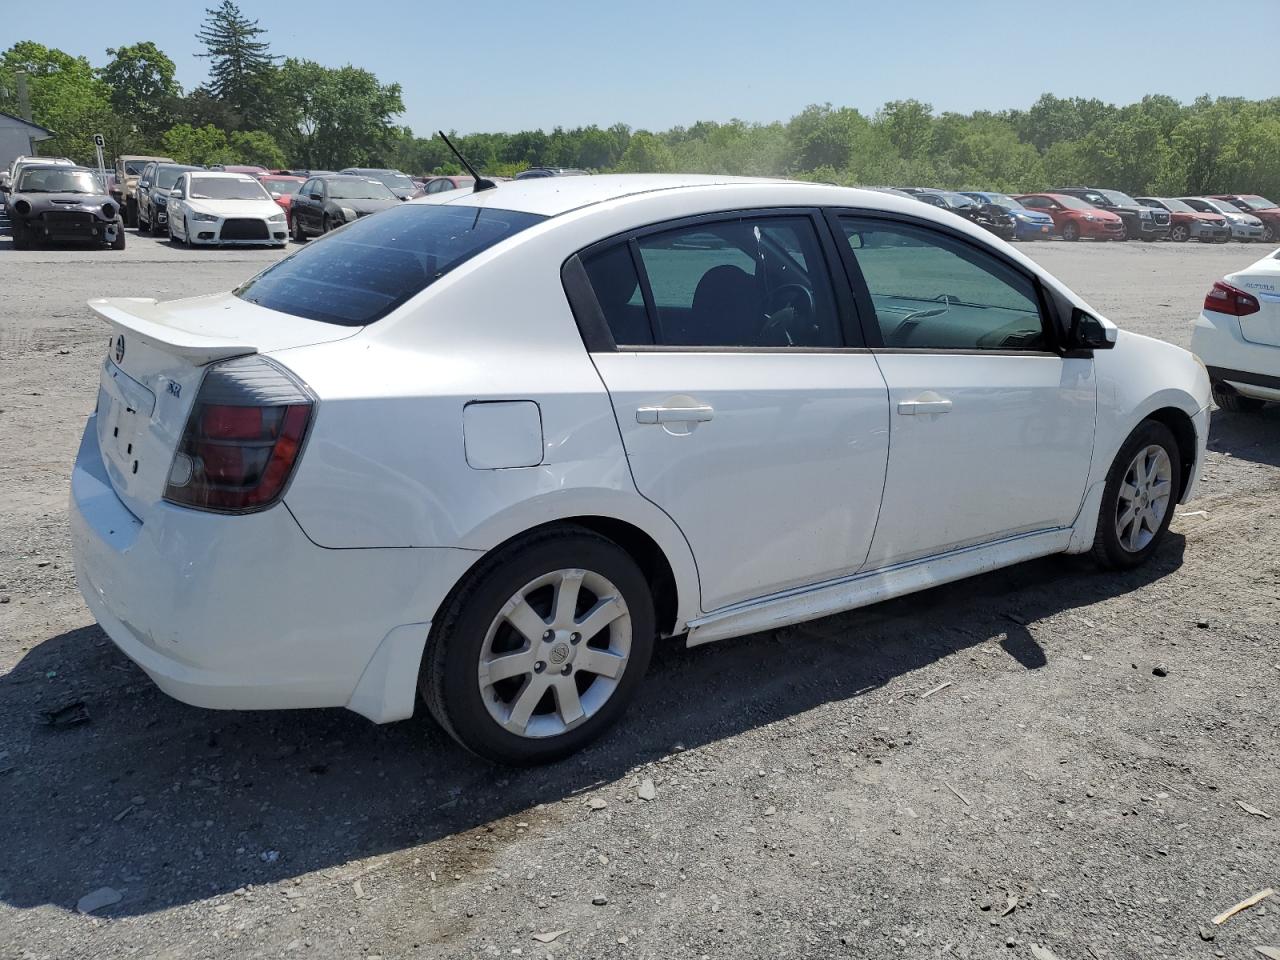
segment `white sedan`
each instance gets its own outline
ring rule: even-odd
[[[169,194],[169,213],[168,230],[171,243],[193,245],[258,245],[269,244],[282,247],[288,243],[288,227],[285,213],[256,178],[242,174],[211,171],[192,171],[182,175]]]
[[[1219,406],[1232,411],[1252,411],[1260,409],[1268,401],[1280,402],[1280,249],[1245,268],[1214,283],[1204,300],[1202,311],[1193,328],[1191,349],[1206,365],[1211,379],[1214,398]]]
[[[96,411],[87,424],[72,479],[72,528],[80,589],[105,632],[169,694],[195,705],[235,709],[345,706],[381,723],[411,716],[419,691],[438,722],[474,753],[513,764],[552,760],[580,748],[618,719],[639,685],[658,637],[699,644],[835,613],[1051,553],[1091,553],[1107,568],[1133,568],[1158,551],[1176,504],[1192,496],[1205,451],[1211,390],[1205,370],[1187,350],[1119,330],[1026,256],[952,213],[882,193],[811,184],[686,176],[594,176],[521,181],[414,201],[359,221],[275,264],[231,293],[188,300],[98,299],[89,305],[113,327]]]

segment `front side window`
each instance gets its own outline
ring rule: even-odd
[[[684,227],[640,237],[635,245],[655,308],[651,321],[655,344],[677,347],[840,347],[843,341],[832,285],[812,220],[802,216],[759,216]],[[634,292],[627,303],[634,305]]]
[[[278,262],[234,291],[242,299],[282,313],[345,326],[362,326],[379,320],[456,267],[485,250],[545,219],[540,215],[499,209],[416,204],[401,206],[355,222]]]
[[[1047,350],[1037,293],[1033,281],[999,259],[963,241],[934,230],[903,223],[844,216],[840,223],[869,292],[884,347],[929,350]]]

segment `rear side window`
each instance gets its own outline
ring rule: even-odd
[[[414,204],[390,209],[358,220],[265,270],[235,291],[241,299],[294,316],[346,326],[362,326],[377,321],[471,257],[545,219],[542,215],[497,209]]]

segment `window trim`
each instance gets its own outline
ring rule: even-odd
[[[561,267],[562,284],[585,347],[589,353],[625,352],[630,353],[867,353],[868,349],[847,269],[823,209],[818,207],[769,206],[757,208],[737,208],[654,222],[622,231],[592,243],[568,257]],[[707,224],[737,221],[745,219],[801,218],[808,220],[816,237],[835,305],[841,344],[834,346],[705,346],[671,345],[660,343],[660,320],[639,248],[639,240],[647,236]],[[582,260],[619,244],[628,245],[644,300],[654,343],[646,345],[617,345],[586,274]]]
[[[922,354],[943,355],[1091,357],[1092,351],[1067,350],[1067,330],[1057,297],[1042,282],[1039,276],[1000,251],[976,241],[961,231],[925,218],[855,208],[827,207],[824,212],[849,278],[862,323],[864,340],[874,352],[886,354]],[[883,221],[890,226],[905,226],[940,235],[951,241],[959,243],[980,254],[992,258],[1030,282],[1036,294],[1042,329],[1046,336],[1049,348],[1038,350],[989,350],[978,348],[891,347],[885,345],[870,293],[852,247],[841,239],[843,235],[841,220],[846,218]]]

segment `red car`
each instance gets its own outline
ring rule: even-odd
[[[1118,215],[1094,206],[1076,197],[1059,194],[1041,193],[1014,197],[1027,208],[1047,212],[1053,219],[1056,232],[1065,240],[1074,241],[1084,238],[1103,240],[1122,240],[1125,236],[1124,222]]]
[[[1222,200],[1238,208],[1243,212],[1259,218],[1264,226],[1263,242],[1274,243],[1280,236],[1280,207],[1273,202],[1258,195],[1211,195],[1211,199]]]
[[[423,187],[424,192],[429,195],[472,186],[474,182],[473,178],[469,176],[444,175],[426,178]]]
[[[297,194],[306,180],[300,177],[277,175],[266,175],[258,177],[259,181],[285,213],[287,224],[292,227],[291,209],[293,196]]]
[[[1184,242],[1190,239],[1194,239],[1204,242],[1228,242],[1231,237],[1230,225],[1224,216],[1216,213],[1199,211],[1182,201],[1174,198],[1154,197],[1137,197],[1137,201],[1142,205],[1168,212],[1171,218],[1171,227],[1169,239],[1176,242]]]

